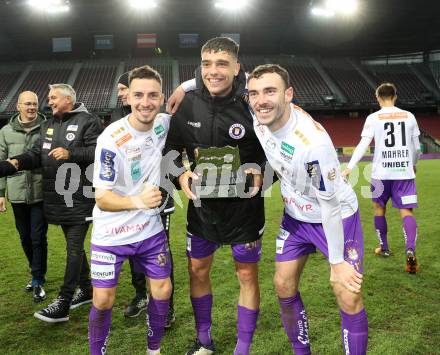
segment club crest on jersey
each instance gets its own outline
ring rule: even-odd
[[[167,261],[167,259],[168,259],[166,254],[164,253],[160,253],[157,257],[157,262],[159,266],[164,267],[166,265]]]
[[[357,250],[354,248],[348,248],[346,251],[347,256],[350,261],[355,263],[356,262],[357,262],[359,258],[359,254]]]
[[[276,147],[276,142],[271,138],[269,138],[266,142],[266,148],[271,149],[275,149]]]
[[[239,139],[243,138],[245,134],[245,130],[244,126],[238,123],[231,125],[229,129],[229,134],[231,138],[235,139]]]
[[[71,133],[67,133],[66,138],[68,141],[73,141],[75,138],[75,134],[70,132]]]
[[[334,168],[331,170],[330,170],[327,177],[329,181],[332,181],[336,179],[336,169]]]
[[[153,145],[153,141],[152,137],[147,137],[145,140],[146,147],[152,147]]]

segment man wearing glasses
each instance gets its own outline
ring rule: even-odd
[[[11,204],[15,219],[15,223],[28,264],[31,271],[32,278],[24,289],[28,292],[33,291],[33,298],[34,302],[40,302],[47,297],[43,288],[47,266],[47,223],[43,213],[42,180],[41,169],[35,170],[21,171],[8,178],[0,178],[0,212],[6,212],[6,193]],[[23,153],[31,148],[40,135],[40,125],[46,118],[38,112],[38,97],[34,92],[24,91],[19,95],[17,106],[18,113],[14,114],[6,125],[0,131],[0,161]]]

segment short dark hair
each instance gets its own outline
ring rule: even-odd
[[[129,85],[135,79],[152,79],[157,81],[161,86],[162,88],[162,78],[160,74],[154,69],[148,65],[146,65],[139,67],[135,68],[129,72]]]
[[[396,86],[392,83],[382,83],[376,90],[376,96],[382,99],[391,99],[396,96],[397,92]]]
[[[224,51],[230,54],[236,58],[238,58],[239,46],[234,40],[228,37],[216,37],[209,40],[202,46],[201,51],[202,55],[205,52],[219,52]]]
[[[277,64],[263,64],[265,65],[260,65],[254,68],[254,69],[250,74],[248,77],[248,82],[253,78],[257,79],[261,77],[263,75],[267,73],[274,73],[279,75],[282,79],[286,87],[286,89],[290,87],[290,82],[289,75],[286,69]]]

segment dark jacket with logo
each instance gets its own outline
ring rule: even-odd
[[[12,116],[8,124],[3,127],[0,131],[0,160],[5,160],[11,157],[24,152],[31,148],[40,136],[40,125],[46,120],[43,114],[38,113],[37,117],[28,130],[24,129],[19,121],[20,112]],[[6,178],[0,178],[0,197],[4,197],[6,192],[8,198],[11,203],[18,203],[33,204],[42,201],[42,177],[40,169],[29,171],[23,171],[17,172],[13,175]]]
[[[212,97],[204,86],[200,89],[186,93],[185,97],[176,113],[171,120],[165,151],[177,150],[180,154],[185,148],[192,169],[195,165],[194,149],[198,147],[202,148],[231,146],[239,148],[241,164],[250,163],[255,163],[261,166],[265,164],[266,158],[253,129],[253,121],[243,94],[245,87],[245,76],[243,71],[239,75],[234,81],[233,91],[226,97]],[[252,242],[260,238],[264,227],[264,199],[258,195],[251,198],[229,198],[207,199],[202,198],[200,207],[196,207],[193,201],[189,201],[187,217],[188,227],[188,232],[194,235],[217,243],[230,244],[235,244]],[[182,165],[181,156],[175,162],[177,166]],[[175,185],[179,188],[176,176],[172,178]]]
[[[83,104],[76,104],[73,110],[64,114],[59,118],[52,118],[41,124],[41,133],[39,139],[30,150],[23,154],[13,157],[19,161],[19,170],[25,170],[41,168],[43,177],[43,194],[45,215],[48,222],[52,224],[73,225],[86,223],[85,218],[91,215],[95,202],[92,190],[93,168],[94,156],[97,138],[102,130],[100,120],[88,112]],[[64,148],[70,152],[70,160],[56,160],[47,153],[58,147]]]

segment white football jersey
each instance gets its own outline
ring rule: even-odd
[[[335,149],[328,134],[320,124],[312,119],[310,115],[299,107],[291,104],[291,113],[288,123],[276,132],[271,132],[268,127],[259,124],[254,115],[254,126],[256,134],[264,150],[270,164],[280,178],[281,192],[286,211],[292,218],[309,223],[322,223],[321,210],[315,194],[318,190],[321,197],[327,195],[330,197],[336,193],[337,197],[341,204],[341,212],[342,218],[349,217],[357,211],[358,205],[356,196],[350,185],[344,181],[340,175],[340,166]]]
[[[93,185],[95,188],[112,190],[116,194],[123,196],[134,196],[140,194],[146,184],[160,186],[160,165],[169,125],[170,116],[165,114],[158,114],[155,119],[153,127],[149,132],[140,132],[134,129],[128,122],[129,115],[108,126],[98,138],[95,155]],[[148,238],[160,232],[163,228],[158,209],[148,210],[142,209],[113,212],[102,211],[96,204],[93,211],[93,220],[92,243],[97,245],[108,246],[123,245],[137,242]]]
[[[413,137],[418,137],[420,133],[416,120],[413,114],[407,111],[394,107],[385,107],[367,117],[361,136],[375,139],[375,148],[373,160],[372,178],[386,180],[413,179],[415,176],[413,167],[414,163],[413,158],[416,153],[414,150]]]

